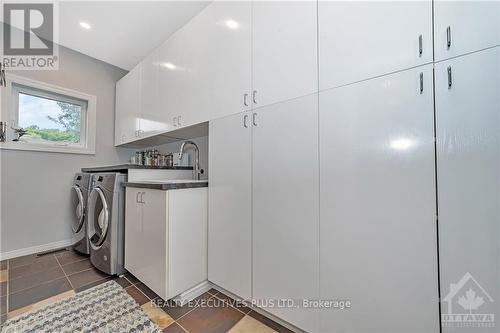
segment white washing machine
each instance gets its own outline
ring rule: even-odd
[[[86,224],[87,218],[87,204],[89,192],[90,192],[91,178],[90,174],[86,173],[76,173],[71,191],[71,205],[73,214],[72,223],[73,236],[76,241],[73,247],[77,251],[84,254],[89,254],[89,244],[87,236]]]
[[[127,175],[118,173],[97,173],[92,175],[92,189],[89,196],[88,205],[88,211],[87,234],[90,246],[90,259],[92,264],[98,269],[110,275],[118,275],[124,273],[124,228],[125,206],[125,190],[123,184],[127,179]]]

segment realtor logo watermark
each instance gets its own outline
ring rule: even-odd
[[[33,3],[11,2],[7,2],[2,4],[4,28],[3,30],[2,57],[2,62],[7,69],[18,70],[54,70],[58,69],[58,48],[57,41],[58,34],[56,14],[57,14],[57,3],[53,2],[37,2]]]
[[[448,294],[442,300],[443,309],[441,318],[443,327],[470,329],[477,331],[482,328],[489,329],[496,327],[495,314],[495,308],[494,299],[488,293],[470,273],[466,273],[457,283],[451,283]]]

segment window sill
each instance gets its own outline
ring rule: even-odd
[[[93,149],[80,147],[68,146],[45,145],[23,142],[5,142],[0,144],[0,150],[10,150],[33,151],[44,152],[65,153],[72,154],[95,155],[95,150]]]

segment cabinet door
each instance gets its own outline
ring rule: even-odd
[[[165,300],[168,299],[167,286],[167,258],[168,254],[167,241],[167,225],[169,222],[167,219],[167,191],[142,189],[143,212],[142,221],[141,261],[142,267],[141,272],[141,276],[137,276],[140,280],[157,294]]]
[[[251,79],[251,2],[229,1],[215,1],[208,6],[168,40],[162,48],[162,65],[165,69],[161,71],[161,84],[165,107],[170,110],[176,110],[174,117],[180,116],[180,127],[186,126],[242,111],[251,107],[244,105],[244,93],[250,93]],[[247,104],[250,105],[250,98],[247,98]]]
[[[317,1],[293,1],[289,2],[273,1],[253,1],[253,22],[252,26],[253,32],[252,56],[253,64],[253,88],[256,92],[254,107],[259,107],[313,93],[318,90],[317,71]]]
[[[207,188],[196,188],[194,189],[181,189],[168,192],[168,232],[169,236],[168,241],[169,252],[168,267],[168,293],[170,298],[190,289],[207,280],[207,193]]]
[[[141,62],[141,68],[142,72],[141,89],[142,94],[141,99],[141,111],[140,134],[141,138],[148,137],[165,132],[171,129],[171,117],[164,112],[164,108],[160,101],[159,73],[160,71],[160,54],[159,50],[155,50]]]
[[[285,298],[294,300],[319,299],[319,197],[318,116],[318,95],[314,94],[308,96],[276,104],[260,109],[256,117],[256,124],[253,128],[253,298],[259,300],[276,300]],[[276,306],[263,309],[307,331],[316,331],[318,322],[315,311],[302,308],[285,308]]]
[[[431,62],[433,58],[432,47],[432,4],[430,0],[424,1],[319,1],[319,64],[320,90],[336,87],[400,70]],[[420,53],[419,40],[422,40],[422,53]]]
[[[470,312],[456,302],[462,297],[468,298],[466,294],[470,288],[477,297],[482,297],[483,303],[473,309],[470,313],[493,314],[498,318],[500,314],[498,302],[500,298],[499,285],[500,277],[499,238],[500,230],[499,219],[500,154],[499,135],[499,59],[500,53],[498,47],[436,64],[435,72],[436,80],[436,109],[439,222],[440,277],[443,302],[442,314],[461,314]],[[479,328],[471,326],[469,331],[449,326],[444,322],[444,332],[479,332]],[[448,82],[448,67],[451,71],[451,87]],[[453,284],[459,285],[459,289],[451,290]],[[498,331],[497,327],[490,331]]]
[[[210,172],[209,193],[208,273],[209,280],[229,291],[245,299],[251,299],[251,278],[252,274],[251,265],[251,239],[252,231],[251,208],[251,133],[249,113],[242,113],[210,121],[209,122],[209,168]]]
[[[115,145],[124,144],[136,140],[140,126],[141,94],[141,64],[132,69],[128,74],[118,81],[116,85],[115,126]]]
[[[133,274],[142,280],[144,268],[143,247],[142,248],[143,237],[142,233],[143,227],[142,205],[140,202],[140,194],[142,189],[127,187],[126,192],[125,219],[125,269]]]
[[[422,67],[327,91],[320,93],[320,142],[321,272],[321,300],[350,300],[352,306],[349,310],[324,309],[321,316],[321,332],[439,332],[438,284],[433,120],[433,80],[432,65]],[[420,94],[420,76],[422,72],[423,90]]]
[[[435,58],[438,61],[500,44],[500,22],[499,18],[500,10],[500,5],[498,1],[450,1],[436,0],[434,3],[434,24]]]

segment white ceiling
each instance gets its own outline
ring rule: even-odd
[[[142,59],[205,7],[210,3],[206,1],[166,1],[60,1],[59,6],[59,44],[127,70],[131,69]],[[84,30],[80,25],[81,20],[91,25],[91,30]]]

